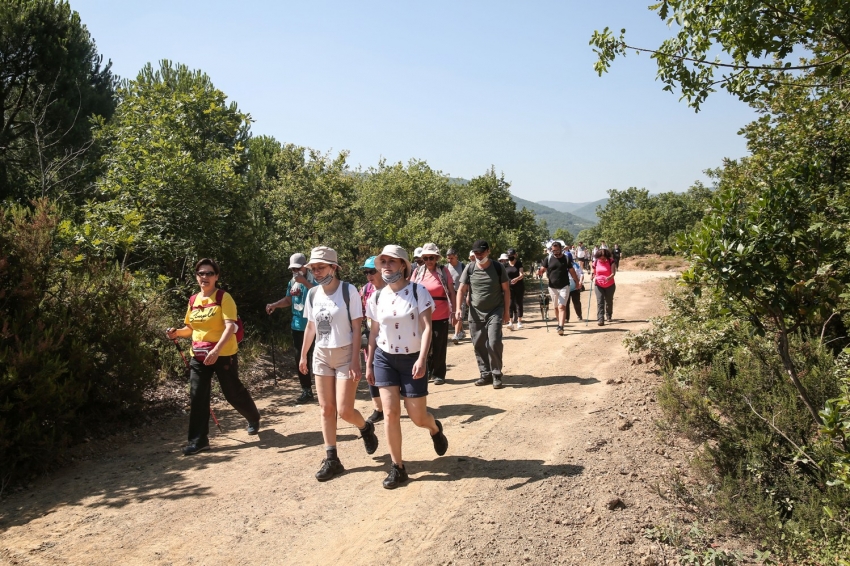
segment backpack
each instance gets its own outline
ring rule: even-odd
[[[342,286],[342,293],[346,312],[350,325],[352,322],[350,311],[350,305],[349,286],[350,284],[344,281],[339,281]],[[307,299],[312,311],[315,291],[319,286],[315,286],[308,290],[308,295]]]
[[[197,295],[199,294],[192,295],[189,299],[189,306],[190,310],[196,310],[216,306],[221,306],[225,292],[223,289],[217,289],[214,302],[203,305],[194,306]],[[236,326],[237,324],[237,329],[235,335],[238,344],[244,340],[244,324],[240,316],[237,314]]]

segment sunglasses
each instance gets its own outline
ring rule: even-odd
[[[437,256],[422,256],[422,259],[425,261],[435,261],[437,260]]]
[[[377,270],[375,269],[364,269],[363,272],[367,275],[375,275],[377,272]]]
[[[215,275],[217,274],[213,271],[197,271],[196,274],[199,277],[210,277]]]

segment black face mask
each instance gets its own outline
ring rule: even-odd
[[[514,255],[510,255],[512,256],[508,256],[508,258],[510,261],[514,261],[516,258],[516,256]]]

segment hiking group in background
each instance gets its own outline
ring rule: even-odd
[[[403,247],[391,244],[359,266],[368,282],[360,289],[340,279],[337,251],[322,245],[311,250],[309,262],[303,252],[291,255],[285,297],[265,306],[269,316],[277,309],[291,307],[292,340],[299,357],[298,374],[302,391],[295,404],[310,403],[318,397],[325,456],[315,477],[324,482],[345,471],[336,447],[338,417],[358,428],[367,454],[374,454],[379,444],[375,424],[382,421],[392,465],[382,486],[392,490],[410,479],[402,457],[401,402],[414,425],[428,430],[437,456],[445,455],[449,446],[441,423],[427,410],[428,383],[438,386],[446,383],[449,333],[455,346],[465,339],[464,321],[467,325],[480,374],[474,385],[503,388],[503,329],[522,331],[526,271],[514,248],[509,248],[493,262],[488,241],[476,240],[464,265],[453,247],[446,250],[444,266],[438,245],[428,242],[414,250],[412,263]],[[248,421],[248,434],[258,434],[261,419],[252,398],[237,377],[238,323],[234,298],[216,287],[220,269],[213,260],[203,259],[194,268],[202,292],[191,297],[183,328],[166,330],[169,339],[192,338],[190,426],[185,456],[209,449],[210,383],[215,373],[226,398]],[[590,251],[582,242],[568,248],[562,240],[548,241],[543,259],[532,262],[530,273],[541,281],[547,276],[549,293],[541,294],[541,317],[548,322],[548,303],[555,304],[558,334],[563,336],[572,305],[578,321],[584,320],[581,301],[586,272],[590,269],[591,301],[595,287],[598,326],[612,321],[615,278],[621,254],[617,244],[611,252],[604,241]],[[373,413],[366,419],[354,406],[358,384],[365,374],[373,404]]]

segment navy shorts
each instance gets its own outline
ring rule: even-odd
[[[405,354],[388,354],[378,347],[374,356],[373,369],[376,387],[399,387],[401,397],[411,398],[424,397],[428,395],[428,381],[427,376],[417,379],[413,379],[413,367],[419,357],[419,353]]]

